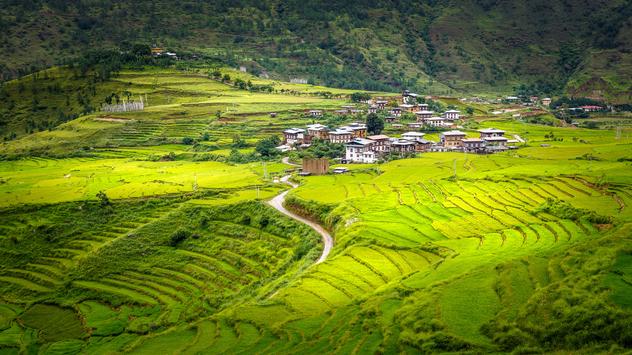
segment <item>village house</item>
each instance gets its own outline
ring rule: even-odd
[[[435,144],[435,142],[431,141],[422,138],[418,138],[413,141],[415,145],[415,151],[418,152],[425,152],[429,150],[431,146]]]
[[[352,132],[347,130],[341,129],[336,129],[336,130],[328,132],[328,136],[329,140],[331,143],[342,144],[347,143],[353,140],[353,136]]]
[[[394,140],[391,144],[391,152],[403,154],[401,153],[414,153],[416,149],[415,148],[415,143],[408,140]]]
[[[419,110],[420,111],[427,111],[429,109],[429,105],[424,103],[421,103],[417,105],[417,107]]]
[[[308,112],[310,116],[314,117],[318,117],[322,116],[322,111],[320,110],[311,110]]]
[[[368,109],[368,113],[370,114],[373,113],[377,113],[378,109],[378,106],[376,105],[370,105]]]
[[[462,147],[463,143],[462,139],[466,138],[466,133],[456,130],[446,131],[441,134],[441,142],[443,146],[447,148],[451,148]]]
[[[487,129],[482,129],[477,131],[480,133],[480,138],[495,137],[500,137],[504,136],[505,131],[499,129],[491,128],[485,128]]]
[[[586,112],[594,112],[599,111],[603,109],[603,107],[594,105],[587,105],[583,106],[578,107],[582,109]]]
[[[377,160],[377,155],[375,151],[373,151],[373,146],[375,142],[371,140],[363,138],[356,138],[351,141],[345,144],[346,151],[345,156],[347,162],[362,163],[375,163]]]
[[[304,129],[296,128],[292,128],[284,130],[284,143],[291,146],[302,144],[304,141],[305,135],[305,131]]]
[[[366,126],[367,125],[363,123],[353,122],[346,126],[342,127],[340,127],[340,129],[350,131],[352,134],[354,138],[365,138],[367,133]]]
[[[390,123],[395,122],[397,121],[397,117],[395,116],[388,116],[384,118],[385,122]]]
[[[369,136],[366,138],[374,142],[374,144],[372,148],[373,151],[380,153],[385,153],[389,152],[390,148],[390,139],[388,136],[384,135],[372,135],[374,136]]]
[[[336,114],[341,116],[349,114],[348,113],[348,111],[344,109],[339,109],[341,110],[336,110],[335,112]]]
[[[443,117],[449,120],[458,120],[460,117],[460,111],[456,110],[449,110],[444,112]]]
[[[307,125],[307,135],[314,138],[324,140],[328,139],[328,131],[329,131],[327,127],[321,124],[309,124],[311,125]]]
[[[378,108],[379,109],[381,110],[385,109],[386,105],[387,105],[388,101],[384,100],[377,100],[375,103]]]
[[[395,107],[397,108],[392,108],[389,112],[389,114],[396,117],[400,117],[402,113],[402,109],[399,107]]]
[[[441,117],[429,117],[431,118],[424,119],[423,123],[427,125],[427,126],[438,127],[449,127],[452,125],[448,120],[447,118]]]
[[[483,139],[479,138],[464,138],[466,139],[462,139],[463,145],[463,150],[466,152],[480,152],[484,150],[485,148],[485,142]]]
[[[550,105],[552,100],[550,99],[552,98],[543,98],[541,101],[542,105],[547,106],[549,106]]]
[[[415,106],[416,105],[408,104],[401,104],[403,105],[399,105],[399,109],[400,108],[402,112],[414,112]]]
[[[425,119],[431,118],[435,112],[431,111],[424,110],[422,111],[415,112],[415,113],[417,117],[417,121],[422,121]]]
[[[507,148],[508,139],[506,137],[500,136],[489,136],[481,139],[485,141],[485,149],[488,151],[506,150]]]
[[[407,104],[411,103],[416,102],[419,95],[415,93],[411,93],[410,91],[406,90],[404,90],[402,94],[402,103]]]
[[[409,129],[420,129],[424,127],[424,123],[422,122],[411,122],[406,124]]]
[[[414,140],[419,138],[423,138],[425,135],[425,133],[419,132],[405,132],[407,133],[403,133],[401,136],[402,139],[410,140]]]

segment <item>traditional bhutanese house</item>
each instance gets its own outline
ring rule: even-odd
[[[157,56],[162,55],[162,54],[165,50],[164,48],[160,47],[152,47],[151,50],[151,54],[155,56]]]
[[[347,130],[341,129],[336,129],[338,130],[330,131],[328,133],[329,142],[338,144],[347,143],[354,139],[352,132]]]
[[[422,122],[411,122],[406,124],[409,129],[419,129],[423,127],[424,125],[424,123]]]
[[[388,102],[389,101],[383,100],[378,100],[374,103],[377,105],[378,109],[384,109],[386,106]]]
[[[342,127],[340,127],[340,129],[347,130],[351,132],[352,132],[354,138],[362,138],[366,137],[366,125],[367,124],[354,122],[355,123],[350,123],[349,125]]]
[[[441,117],[431,117],[423,120],[424,123],[429,126],[436,127],[447,127],[451,126],[451,123],[447,121],[449,120],[447,118]]]
[[[466,139],[462,139],[464,151],[469,152],[478,152],[484,150],[485,146],[485,142],[483,139],[477,138],[464,138]]]
[[[424,110],[422,111],[415,112],[415,113],[417,117],[417,121],[422,121],[426,119],[431,118],[435,112],[431,111]]]
[[[552,98],[543,98],[541,101],[543,106],[548,106],[550,105],[552,100],[550,99]]]
[[[373,151],[373,146],[375,142],[371,140],[362,138],[356,138],[351,141],[345,144],[346,153],[345,157],[348,162],[363,163],[373,163],[377,161],[377,156],[375,151]]]
[[[420,139],[424,137],[425,135],[425,133],[419,132],[406,132],[405,134],[404,132],[401,136],[402,139],[411,140]]]
[[[466,137],[465,133],[457,130],[453,130],[451,131],[447,131],[442,133],[441,136],[441,142],[444,147],[461,147],[463,143],[462,140]]]
[[[368,113],[377,113],[378,109],[378,106],[376,105],[370,105],[368,109]]]
[[[325,125],[319,124],[310,124],[312,125],[307,125],[307,135],[318,139],[324,140],[328,139],[328,129]]]
[[[348,111],[348,112],[352,112],[350,111],[356,107],[352,105],[344,105],[342,106],[341,107],[341,108]]]
[[[449,120],[458,120],[460,117],[460,111],[456,110],[449,110],[444,112],[443,117],[444,117]]]
[[[397,121],[397,117],[395,116],[388,116],[384,118],[385,122],[390,123],[395,122]]]
[[[402,109],[399,107],[395,107],[397,108],[393,108],[389,111],[390,115],[397,117],[400,117],[402,113]]]
[[[302,144],[304,141],[305,131],[304,129],[296,128],[292,128],[284,130],[284,142],[289,145],[293,145]]]
[[[507,148],[507,144],[508,140],[506,137],[498,136],[488,136],[490,137],[480,138],[485,141],[485,149],[489,151],[502,150],[508,149]]]
[[[404,125],[399,123],[394,123],[393,125],[392,123],[392,128],[401,129],[405,126]]]
[[[400,108],[402,112],[414,112],[415,106],[416,105],[408,104],[403,104],[398,107]]]
[[[338,115],[347,115],[348,113],[348,111],[344,109],[340,109],[342,110],[337,110],[334,112]]]
[[[422,138],[418,138],[412,141],[415,145],[415,151],[420,152],[424,152],[428,151],[433,144],[436,142],[430,141]]]
[[[530,102],[533,103],[537,103],[539,99],[539,97],[537,96],[530,96]]]
[[[350,114],[354,115],[358,115],[363,113],[363,110],[357,109],[352,109],[348,112],[350,112]]]
[[[322,116],[322,111],[320,110],[311,110],[308,112],[310,116],[314,117],[318,117]]]
[[[277,117],[277,113],[276,112],[272,112],[269,114],[271,118],[275,118]]]
[[[402,93],[402,102],[404,103],[408,103],[416,101],[419,95],[415,93],[411,93],[410,91],[406,90]]]
[[[390,145],[390,139],[388,136],[384,135],[371,135],[373,136],[368,136],[367,139],[374,141],[373,150],[376,152],[381,153],[385,153],[389,151]]]
[[[505,131],[499,129],[491,128],[485,128],[487,129],[482,129],[478,131],[480,134],[480,138],[485,139],[483,138],[492,137],[500,137],[504,136]]]
[[[429,105],[424,103],[421,103],[417,105],[418,111],[427,111],[429,109]]]
[[[408,140],[395,140],[391,142],[391,147],[390,151],[392,152],[401,153],[410,153],[415,152],[415,143]]]

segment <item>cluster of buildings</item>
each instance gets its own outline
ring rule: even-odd
[[[419,132],[407,132],[396,138],[385,135],[375,135],[367,136],[366,124],[361,123],[352,123],[332,130],[321,124],[310,124],[305,129],[299,128],[292,128],[284,131],[284,145],[277,148],[286,151],[297,148],[307,148],[314,139],[318,139],[345,145],[345,156],[343,161],[353,163],[375,163],[386,155],[391,154],[403,155],[422,152],[434,152],[457,151],[476,153],[491,153],[508,149],[508,144],[517,142],[504,137],[505,132],[499,129],[491,128],[479,130],[480,137],[468,139],[466,133],[456,130],[446,131],[441,134],[439,142],[431,141],[424,139],[425,133]]]

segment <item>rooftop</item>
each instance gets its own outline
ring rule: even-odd
[[[402,134],[402,137],[406,136],[411,137],[421,137],[425,136],[425,133],[419,132],[407,132]]]
[[[478,130],[478,132],[483,133],[499,133],[504,134],[505,132],[506,131],[494,128],[488,128],[484,129]]]
[[[467,134],[465,133],[457,130],[453,130],[451,131],[447,131],[442,133],[443,136],[464,136]]]
[[[292,128],[284,130],[284,133],[293,134],[300,133],[304,133],[305,131],[304,129],[296,128]]]
[[[421,110],[423,111],[414,112],[417,114],[433,114],[434,112],[435,111]]]
[[[357,138],[352,141],[346,144],[347,145],[358,145],[363,146],[368,145],[376,143],[375,142],[371,140],[362,138]]]
[[[385,135],[371,135],[373,136],[368,136],[367,139],[374,140],[374,141],[378,140],[382,140],[389,139],[389,136]]]
[[[485,137],[484,140],[489,141],[506,141],[509,139],[505,137]]]

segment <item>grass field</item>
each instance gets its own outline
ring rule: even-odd
[[[571,352],[625,352],[632,318],[630,280],[632,181],[629,130],[554,127],[514,121],[509,114],[490,117],[483,106],[463,128],[472,136],[482,127],[498,127],[527,140],[519,149],[497,154],[425,153],[413,158],[372,165],[350,165],[348,174],[295,177],[300,186],[289,193],[294,209],[315,212],[309,217],[330,228],[336,243],[326,262],[314,264],[321,251],[320,239],[309,227],[284,217],[264,203],[285,188],[271,181],[288,167],[277,161],[242,163],[199,160],[200,154],[231,155],[233,135],[238,134],[247,142],[240,154],[251,154],[254,142],[288,127],[312,122],[301,114],[307,108],[336,109],[347,99],[317,96],[323,89],[342,96],[348,91],[274,82],[277,87],[298,92],[292,95],[247,92],[209,79],[204,73],[149,69],[142,72],[124,71],[114,81],[137,94],[148,94],[150,107],[144,111],[108,116],[98,113],[78,118],[50,131],[35,133],[2,144],[6,159],[0,162],[0,350],[9,353],[236,353],[296,353]],[[181,144],[184,137],[199,139],[196,145]],[[96,197],[102,190],[108,199]],[[589,333],[593,343],[584,342]]]

